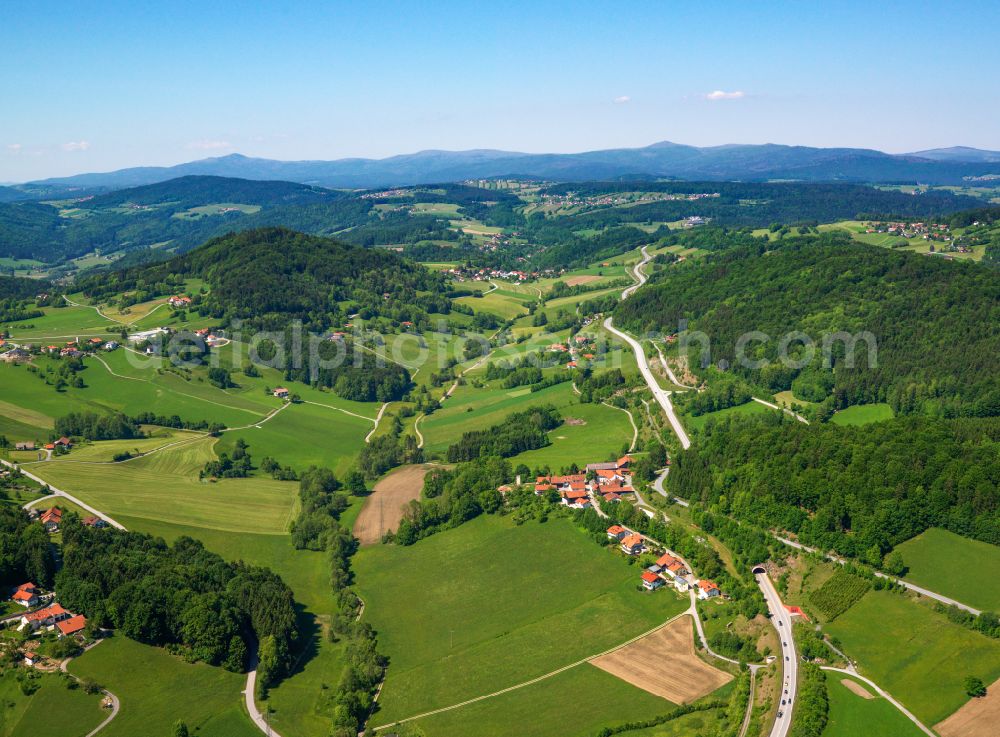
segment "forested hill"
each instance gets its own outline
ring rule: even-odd
[[[184,280],[191,278],[203,279],[209,287],[206,294],[195,293],[191,311],[226,322],[239,319],[249,328],[281,329],[297,318],[309,329],[320,330],[341,325],[349,314],[358,313],[363,318],[379,315],[399,321],[426,319],[427,312],[449,312],[443,277],[388,251],[362,248],[281,228],[262,228],[228,235],[214,239],[185,254],[162,263],[95,275],[80,280],[78,285],[88,297],[105,299],[122,292],[137,290],[146,298],[184,291]]]
[[[195,176],[191,175],[160,183],[120,190],[92,197],[77,203],[80,208],[91,210],[107,207],[128,206],[166,206],[172,209],[195,207],[211,202],[241,203],[251,205],[263,205],[287,203],[304,203],[330,201],[344,197],[343,193],[317,187],[284,181],[261,181],[213,176]]]
[[[794,387],[798,396],[822,403],[823,415],[852,404],[889,402],[898,413],[919,413],[940,416],[1000,416],[1000,376],[995,361],[1000,352],[1000,282],[991,268],[861,245],[833,235],[789,237],[776,245],[763,242],[714,253],[702,261],[668,269],[616,309],[616,322],[634,332],[675,332],[681,319],[690,319],[689,327],[711,337],[711,362],[728,361],[734,373],[767,390],[780,391]],[[833,374],[820,367],[820,349],[812,365],[800,370],[787,368],[776,362],[779,338],[796,329],[807,333],[820,346],[823,333],[868,331],[877,338],[877,363],[869,367],[865,344],[859,344],[855,369],[846,367],[841,342],[835,345]],[[748,344],[748,357],[769,359],[766,366],[750,369],[735,362],[736,339],[753,330],[764,331],[772,340]]]
[[[670,477],[670,491],[767,528],[793,531],[807,544],[860,558],[877,566],[891,547],[935,525],[1000,546],[1000,422],[997,418],[944,420],[915,417],[900,418],[856,428],[827,424],[806,426],[778,412],[747,418],[735,418],[708,425],[701,441],[677,456]]]
[[[0,300],[10,299],[17,300],[33,299],[38,295],[51,289],[52,285],[48,281],[28,278],[5,276],[0,276]]]

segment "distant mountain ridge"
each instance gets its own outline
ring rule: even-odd
[[[249,157],[238,154],[203,159],[168,167],[135,167],[104,173],[89,173],[30,182],[16,189],[38,193],[70,189],[108,190],[152,184],[188,175],[206,175],[258,180],[279,180],[326,187],[361,188],[415,185],[493,177],[520,177],[567,181],[599,180],[648,176],[698,180],[763,180],[776,179],[860,182],[918,182],[928,184],[961,184],[965,178],[1000,173],[1000,153],[959,146],[905,154],[890,154],[871,149],[792,146],[775,144],[696,147],[666,141],[639,148],[608,149],[566,154],[533,154],[486,149],[459,151],[428,150],[381,159],[347,158],[335,160],[283,161]]]

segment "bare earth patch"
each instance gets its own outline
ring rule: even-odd
[[[860,684],[853,680],[846,678],[841,680],[842,685],[855,694],[865,699],[873,699],[875,696]]]
[[[569,287],[588,283],[599,280],[602,277],[595,275],[581,275],[568,278],[564,281]]]
[[[573,418],[569,417],[564,420],[564,424],[571,426],[581,426],[586,425],[586,421],[580,418]]]
[[[695,653],[693,638],[693,624],[689,616],[683,616],[666,626],[618,650],[590,661],[595,666],[643,690],[678,704],[689,703],[714,691],[731,680],[732,676],[705,663]]]
[[[992,737],[997,734],[997,726],[1000,722],[1000,678],[987,688],[987,696],[980,698],[972,698],[957,711],[946,719],[934,726],[934,730],[938,732],[942,737]]]
[[[399,523],[402,518],[404,509],[408,502],[419,498],[425,476],[431,467],[423,465],[413,465],[403,467],[389,474],[376,484],[372,493],[365,501],[361,511],[353,526],[353,535],[359,539],[361,544],[377,544],[386,532],[397,529]]]

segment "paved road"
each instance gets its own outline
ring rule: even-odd
[[[125,529],[122,525],[109,516],[98,510],[72,495],[62,490],[55,488],[42,479],[21,467],[20,470],[23,475],[44,486],[48,487],[51,493],[48,495],[32,501],[23,506],[26,510],[38,502],[48,498],[63,497],[94,515],[104,520],[110,525],[119,529]],[[16,464],[0,459],[0,464],[12,468],[19,468]]]
[[[258,728],[266,735],[270,737],[281,737],[269,724],[264,715],[258,710],[255,700],[255,689],[257,670],[257,651],[255,645],[250,657],[250,670],[248,672],[244,691],[245,707],[251,719]]]
[[[84,737],[92,737],[98,733],[112,721],[118,714],[120,710],[120,702],[118,697],[111,692],[105,689],[101,689],[102,693],[111,700],[112,707],[111,712],[105,720],[92,730]],[[79,678],[68,671],[68,665],[75,658],[71,657],[63,660],[60,664],[60,670],[79,682]],[[84,653],[102,643],[104,639],[100,639],[84,647]]]
[[[896,583],[909,590],[948,605],[954,606],[977,616],[981,614],[981,611],[959,601],[911,583],[877,571],[873,571],[876,576]],[[809,547],[798,542],[776,535],[772,536],[784,544],[797,549],[812,553],[820,552],[815,548]],[[844,565],[850,561],[832,554],[824,554],[828,560]]]
[[[604,323],[605,328],[620,338],[626,341],[634,351],[641,374],[646,381],[654,397],[665,413],[683,448],[688,449],[691,444],[690,440],[674,410],[670,398],[671,392],[661,388],[651,370],[641,345],[633,338],[612,326],[612,318],[608,317]]]
[[[765,598],[771,617],[772,624],[777,631],[781,648],[781,660],[783,679],[781,698],[789,703],[784,705],[779,704],[776,718],[770,733],[770,737],[787,737],[792,723],[792,713],[796,695],[798,659],[792,634],[792,617],[783,604],[778,593],[766,573],[755,573],[755,578]]]
[[[664,411],[683,448],[689,448],[691,443],[673,408],[670,398],[671,392],[661,388],[650,367],[641,344],[629,335],[612,326],[613,318],[609,316],[604,322],[604,327],[627,343],[635,353],[639,368],[653,395]],[[647,278],[641,268],[653,258],[644,245],[642,249],[643,259],[634,269],[634,275],[637,280],[636,284],[625,289],[622,293],[622,299],[625,299],[646,282]]]

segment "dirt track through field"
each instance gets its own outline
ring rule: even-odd
[[[412,465],[403,467],[389,474],[376,484],[372,493],[366,500],[353,528],[353,533],[360,541],[362,545],[379,543],[387,531],[396,530],[408,502],[419,498],[424,477],[431,467],[426,465]]]
[[[981,698],[972,698],[956,712],[946,719],[933,727],[943,737],[992,737],[997,734],[997,726],[1000,722],[1000,679],[988,687],[986,696]]]
[[[695,654],[691,618],[685,616],[625,647],[590,661],[595,666],[643,690],[678,704],[689,703],[714,691],[732,679],[732,676],[705,663]]]

